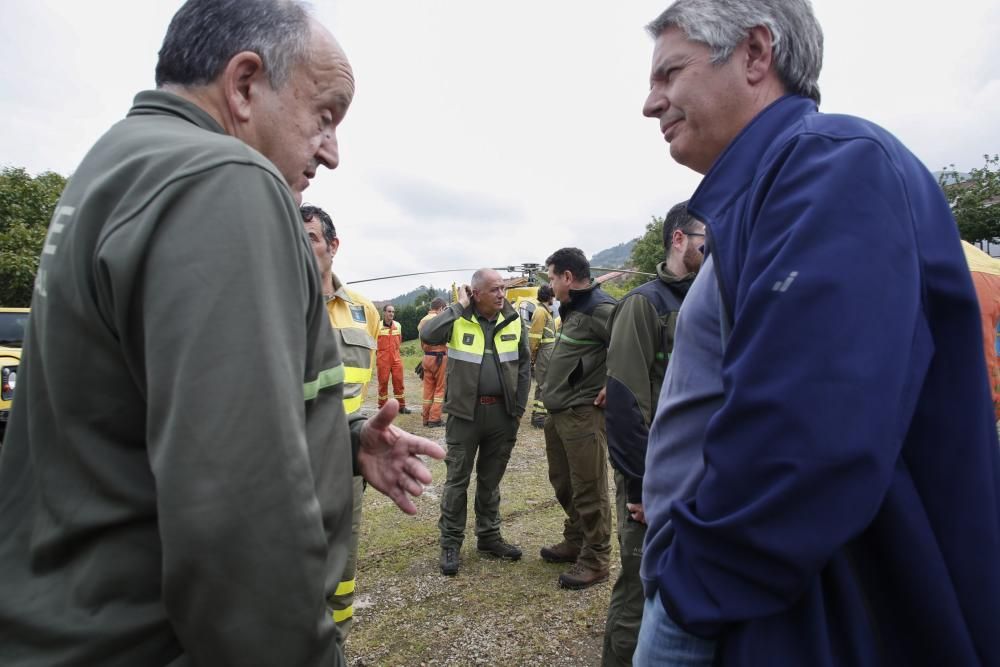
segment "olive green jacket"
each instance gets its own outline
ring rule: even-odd
[[[470,421],[474,419],[478,390],[480,366],[490,355],[486,355],[478,362],[467,358],[456,350],[453,335],[456,319],[462,318],[482,334],[473,304],[465,308],[458,303],[453,303],[431,320],[425,323],[420,332],[420,341],[430,345],[448,344],[448,363],[446,373],[446,392],[443,410],[449,414]],[[531,362],[527,332],[516,310],[505,300],[494,331],[494,349],[500,343],[502,337],[517,336],[517,359],[499,360],[506,410],[513,418],[519,418],[525,412],[530,386],[530,368]]]
[[[677,317],[682,303],[696,275],[691,273],[678,277],[667,271],[665,261],[657,266],[657,278],[638,287],[625,295],[614,311],[611,325],[612,333],[607,359],[607,388],[605,412],[609,454],[613,467],[625,476],[627,502],[640,503],[649,429],[656,407],[672,349]]]
[[[616,301],[600,288],[599,284],[593,282],[588,288],[580,290],[570,290],[570,299],[560,305],[561,329],[556,335],[556,341],[552,350],[546,373],[543,401],[547,411],[556,412],[577,406],[592,404],[605,384],[607,350],[610,340],[610,320]]]
[[[71,177],[59,201],[42,257],[13,411],[0,464],[0,665],[49,665],[340,665],[344,660],[325,601],[337,585],[347,557],[353,504],[351,441],[342,398],[343,363],[324,305],[319,275],[296,206],[280,172],[258,152],[229,135],[202,109],[167,91],[140,92],[129,115],[96,143]]]

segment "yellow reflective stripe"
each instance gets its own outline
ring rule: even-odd
[[[360,395],[357,396],[343,399],[344,409],[346,414],[351,414],[358,411],[362,407],[363,399]]]
[[[343,380],[345,384],[363,384],[371,380],[372,376],[372,372],[371,368],[362,368],[350,366],[345,366]]]
[[[343,364],[338,365],[338,366],[321,371],[315,380],[304,383],[304,400],[310,400],[316,398],[320,390],[343,383],[345,370]]]
[[[542,337],[542,333],[529,333],[527,337],[535,339],[539,339]]]
[[[334,595],[341,596],[354,593],[355,592],[356,580],[354,579],[341,581],[336,588]]]
[[[543,337],[540,342],[543,343],[554,343],[556,339],[555,337]]]
[[[449,350],[449,358],[451,359],[464,361],[481,365],[483,356],[480,352],[479,354],[453,348]]]
[[[353,617],[353,605],[352,605],[342,610],[331,610],[333,619],[335,623],[340,623],[349,619]]]

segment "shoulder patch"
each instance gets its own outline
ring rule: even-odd
[[[471,333],[464,333],[462,340],[463,345],[472,345],[475,339],[475,335]]]
[[[353,321],[364,324],[366,321],[365,311],[363,305],[350,305],[349,308],[351,315]]]

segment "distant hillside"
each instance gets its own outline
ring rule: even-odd
[[[632,249],[638,239],[632,239],[632,240],[619,244],[610,248],[599,251],[592,256],[589,261],[592,266],[608,268],[625,268],[631,255]]]
[[[430,287],[422,285],[407,293],[390,299],[375,301],[375,303],[380,309],[384,304],[391,303],[397,307],[401,307],[413,304],[418,297],[428,292],[428,290],[433,290],[435,295],[450,300],[450,296],[447,290]]]
[[[944,180],[944,184],[947,185],[954,183],[966,181],[971,178],[971,174],[960,172],[954,172],[954,175],[951,171],[947,172],[940,171],[933,171],[932,174],[936,180],[941,181],[943,175],[947,174]]]

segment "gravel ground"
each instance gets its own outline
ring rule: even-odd
[[[523,560],[511,563],[476,553],[471,498],[469,505],[469,519],[460,572],[456,577],[443,577],[438,570],[438,493],[445,476],[444,463],[429,462],[435,480],[418,501],[418,515],[410,518],[397,511],[386,498],[370,490],[366,494],[355,605],[355,624],[346,644],[347,662],[355,667],[385,665],[599,665],[607,605],[618,565],[617,544],[613,544],[612,571],[608,581],[581,592],[558,588],[557,577],[567,566],[542,562],[538,549],[560,540],[564,513],[555,501],[548,480],[542,431],[531,428],[526,416],[501,489],[504,538],[524,549]],[[413,415],[401,415],[397,423],[405,429],[443,442],[443,429],[424,429],[417,409]],[[407,398],[411,407],[420,408],[419,383],[409,370],[414,364],[407,357]]]

